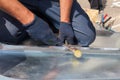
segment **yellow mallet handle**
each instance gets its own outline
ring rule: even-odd
[[[73,54],[76,58],[81,58],[82,56],[82,52],[80,50],[76,49],[77,50],[72,50]]]
[[[69,50],[73,52],[73,55],[77,58],[81,58],[82,56],[82,52],[78,49],[70,45],[65,45]]]

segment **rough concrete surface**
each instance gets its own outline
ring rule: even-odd
[[[89,46],[102,48],[105,47],[103,48],[107,47],[108,49],[108,47],[113,48],[120,48],[120,41],[119,36],[120,38],[120,33],[113,32],[102,29],[101,28],[98,32],[97,30],[97,36],[95,41]],[[117,16],[120,16],[120,7],[119,7],[114,6],[113,8],[112,4],[116,2],[120,2],[120,0],[103,0],[104,6],[105,6],[104,10],[104,14],[108,14],[108,17],[112,16],[111,17],[113,18],[111,19],[116,18],[116,23],[115,21],[113,25],[115,25],[120,24],[120,18]],[[78,1],[80,4],[82,8],[90,8],[90,4],[89,4],[88,0],[78,0]],[[96,29],[97,28],[100,27],[95,25]],[[109,35],[109,36],[106,35],[110,34]]]
[[[104,4],[106,2],[105,6],[104,13],[106,13],[110,16],[115,17],[119,15],[120,15],[120,8],[116,7],[111,7],[112,5],[112,3],[116,2],[120,2],[120,0],[103,0]],[[89,4],[88,0],[78,0],[78,1],[83,8],[90,8],[90,4]]]

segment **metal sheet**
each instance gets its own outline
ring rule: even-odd
[[[20,79],[11,78],[0,75],[0,80],[22,80]]]
[[[98,80],[96,79],[105,80],[103,79],[112,80],[114,79],[119,80],[120,78],[120,63],[119,65],[120,57],[120,52],[119,48],[83,48],[77,47],[82,50],[83,54],[83,57],[79,59],[77,59],[73,56],[71,52],[67,50],[63,47],[35,47],[19,46],[5,45],[1,48],[0,52],[1,54],[0,56],[3,57],[3,55],[8,55],[8,54],[13,56],[17,55],[22,56],[26,56],[26,60],[25,60],[20,63],[19,63],[10,69],[1,74],[2,75],[14,78],[25,80],[73,80],[77,79],[86,80]],[[7,58],[6,56],[5,58]]]

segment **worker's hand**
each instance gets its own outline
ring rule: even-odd
[[[30,25],[26,26],[27,30],[26,30],[28,34],[32,39],[36,41],[41,42],[47,45],[55,45],[53,46],[58,45],[62,45],[61,41],[57,38],[50,28],[48,24],[43,20],[40,18],[36,16],[35,17],[34,23],[33,21]]]
[[[71,24],[63,22],[61,22],[60,24],[59,33],[59,37],[60,39],[64,44],[65,40],[67,40],[68,44],[74,44],[74,34]]]

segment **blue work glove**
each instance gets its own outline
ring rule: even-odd
[[[60,39],[64,44],[65,40],[69,43],[67,44],[74,44],[74,33],[72,27],[70,23],[61,22],[60,24],[59,33],[59,37]]]
[[[61,41],[56,37],[58,36],[55,36],[55,35],[52,31],[49,26],[45,21],[40,18],[36,16],[35,15],[35,20],[29,25],[24,27],[26,27],[26,30],[28,34],[34,41],[41,42],[44,44],[48,45],[57,46],[62,45]]]

